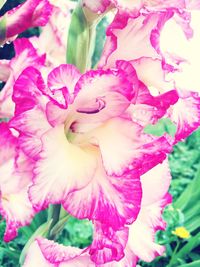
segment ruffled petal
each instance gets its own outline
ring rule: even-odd
[[[174,88],[174,86],[173,82],[167,81],[165,76],[167,72],[164,68],[161,60],[159,59],[155,59],[146,57],[142,57],[142,58],[131,61],[131,63],[134,67],[136,70],[139,80],[143,82],[150,90],[153,89],[158,91],[156,92],[164,92],[170,90]],[[155,77],[155,73],[156,75],[156,80]]]
[[[65,63],[65,55],[67,47],[67,40],[68,30],[70,25],[71,19],[71,12],[74,8],[76,3],[69,1],[62,0],[52,1],[49,2],[53,5],[53,10],[48,22],[45,27],[42,27],[39,37],[34,36],[30,38],[31,41],[34,46],[41,54],[45,52],[46,54],[46,58],[47,66],[54,67]]]
[[[162,28],[165,23],[173,14],[174,13],[170,12],[165,13],[154,13],[146,15],[141,15],[135,18],[129,18],[129,16],[117,14],[115,18],[111,25],[108,27],[107,34],[107,39],[101,59],[98,67],[114,67],[115,61],[120,59],[128,61],[138,59],[142,57],[149,57],[154,59],[161,58],[158,47],[159,47],[159,38],[160,32]],[[126,47],[126,49],[123,48]]]
[[[34,107],[38,105],[41,109],[44,108],[45,100],[45,98],[41,91],[44,90],[45,86],[43,79],[40,72],[36,69],[32,67],[27,67],[21,74],[14,85],[13,100],[14,101],[16,106],[15,109],[15,115],[21,114],[26,111],[29,110],[33,109]]]
[[[116,7],[120,12],[121,13],[126,13],[130,16],[136,16],[141,8],[142,8],[143,4],[143,1],[141,0],[132,1],[122,0],[111,0],[111,1]]]
[[[52,101],[49,101],[46,106],[46,114],[48,122],[53,126],[53,127],[57,125],[64,124],[68,116],[68,111],[66,109],[62,108],[61,109],[59,105],[54,105],[56,104]]]
[[[75,247],[65,246],[61,245],[52,241],[42,238],[37,238],[37,242],[45,258],[49,263],[56,264],[71,260],[75,258],[80,256],[83,252],[84,250]]]
[[[125,256],[121,260],[117,262],[115,261],[103,264],[102,265],[98,265],[98,267],[135,267],[137,266],[138,258],[131,250],[127,245],[124,251]]]
[[[17,130],[20,134],[18,138],[18,143],[20,147],[27,156],[33,159],[37,159],[39,152],[41,152],[42,148],[41,136],[50,129],[51,129],[51,127],[47,120],[45,113],[37,107],[32,109],[18,115],[13,118],[9,123],[10,127],[12,127]]]
[[[141,259],[147,262],[151,261],[157,256],[162,255],[165,249],[164,247],[160,245],[155,243],[155,232],[160,229],[165,229],[165,223],[162,218],[162,213],[163,209],[167,204],[171,203],[171,196],[168,195],[167,191],[168,191],[171,178],[169,168],[167,161],[164,162],[164,163],[155,167],[144,175],[141,178],[143,192],[143,196],[141,208],[140,212],[137,219],[130,227],[130,233],[128,243],[132,251]]]
[[[85,187],[80,190],[72,192],[63,200],[63,205],[66,210],[67,211],[74,216],[81,219],[87,218],[91,220],[95,220],[112,227],[114,229],[118,229],[123,226],[127,223],[131,223],[135,220],[140,209],[141,195],[140,179],[137,173],[129,172],[120,177],[107,176],[99,159],[98,165],[98,169],[95,174],[93,178]]]
[[[180,96],[178,102],[170,109],[168,113],[170,118],[174,122],[177,127],[177,129],[175,137],[175,142],[181,141],[187,137],[200,126],[200,98],[198,93],[193,92],[179,91]]]
[[[125,228],[121,230],[117,231],[113,231],[113,229],[104,225],[100,224],[97,222],[95,222],[95,225],[93,239],[92,245],[90,246],[89,251],[91,258],[91,259],[96,265],[103,264],[108,262],[117,261],[121,260],[124,256],[124,249],[125,249],[128,238],[128,228]]]
[[[77,131],[82,131],[81,128],[86,124],[102,123],[108,119],[116,116],[120,116],[127,108],[130,104],[130,101],[133,97],[135,93],[133,87],[131,83],[127,78],[125,72],[122,70],[110,71],[112,70],[103,71],[102,69],[97,71],[90,71],[83,75],[78,82],[75,87],[75,91],[78,92],[73,105],[76,110],[77,114],[75,120],[75,125],[74,125],[77,129]]]
[[[200,57],[198,52],[200,39],[200,31],[199,27],[200,19],[200,11],[196,11],[191,13],[191,27],[193,30],[193,37],[189,40],[187,40],[181,28],[174,20],[170,20],[165,26],[162,32],[161,39],[161,48],[164,55],[168,54],[175,55],[184,59],[181,63],[179,67],[179,71],[173,73],[168,77],[175,81],[176,87],[181,89],[199,92],[200,83],[199,80],[199,72],[198,72]],[[176,36],[176,44],[172,41]]]
[[[18,228],[27,224],[30,223],[34,214],[34,211],[28,197],[27,191],[29,186],[31,182],[32,173],[31,171],[32,165],[28,158],[23,155],[17,151],[17,139],[12,133],[5,122],[0,125],[0,143],[1,149],[0,158],[2,159],[0,167],[0,212],[3,217],[6,221],[6,229],[4,239],[7,242],[11,240],[16,237]]]
[[[77,92],[74,92],[74,88],[81,75],[77,68],[73,65],[63,64],[56,68],[51,71],[48,76],[48,89],[49,95],[52,101],[59,105],[62,109],[62,107],[67,109],[68,105],[72,103]]]
[[[40,249],[39,245],[37,241],[34,241],[29,248],[29,249],[26,256],[25,261],[23,265],[23,267],[33,267],[37,266],[46,267],[55,267],[55,264],[52,264],[47,261],[43,255]]]
[[[103,162],[106,172],[110,175],[115,175],[119,176],[129,170],[140,170],[141,173],[144,173],[165,159],[167,153],[171,152],[171,146],[164,137],[158,138],[149,135],[143,134],[143,127],[129,120],[124,119],[120,118],[116,118],[110,120],[102,126],[94,130],[91,134],[94,140],[95,144],[99,145],[101,152]]]
[[[88,8],[92,11],[96,13],[100,13],[100,14],[105,12],[107,8],[110,4],[110,0],[101,0],[97,1],[95,0],[96,1],[90,0],[83,0],[83,6],[87,7]]]
[[[52,91],[65,87],[69,90],[70,94],[73,94],[74,92],[74,88],[76,84],[81,76],[80,72],[79,71],[75,66],[67,64],[64,64],[52,70],[48,76],[48,86]]]
[[[172,8],[179,9],[185,9],[186,5],[185,0],[164,0],[166,1],[160,0],[145,0],[144,3],[145,8],[146,8],[151,11],[157,11],[164,10]]]
[[[70,191],[79,189],[88,184],[88,183],[93,177],[96,167],[96,160],[89,152],[89,148],[79,147],[68,142],[67,138],[64,131],[64,124],[51,129],[42,136],[42,150],[39,155],[34,170],[34,183],[30,190],[30,198],[36,209],[40,210],[47,207],[49,203],[61,203]]]
[[[11,59],[9,63],[10,71],[9,76],[3,89],[0,93],[0,117],[7,118],[9,118],[13,116],[15,107],[12,98],[13,91],[13,87],[16,81],[20,74],[27,66],[32,66],[33,64],[36,68],[40,69],[44,64],[45,58],[44,56],[39,56],[34,48],[27,38],[22,38],[18,39],[14,42],[15,53],[16,53],[15,57]]]
[[[4,19],[6,20],[6,34],[5,38],[4,43],[12,37],[17,35],[21,33],[27,29],[32,27],[43,26],[47,23],[52,11],[52,7],[49,2],[48,0],[27,0],[26,2],[9,11],[3,16],[0,19],[0,21]]]
[[[28,186],[20,190],[18,188],[17,191],[12,193],[6,194],[6,192],[1,192],[0,211],[1,214],[6,221],[6,228],[4,236],[4,241],[7,242],[11,241],[11,240],[17,236],[17,230],[21,227],[30,224],[35,213],[33,208],[29,200],[27,192],[28,188]],[[19,177],[15,177],[14,173],[10,173],[9,179],[19,179]]]
[[[15,156],[15,151],[17,144],[17,137],[13,135],[7,123],[2,122],[1,124],[0,122],[0,166],[6,162],[8,160],[9,160]]]
[[[75,267],[73,266],[80,267],[95,267],[95,264],[92,263],[87,252],[83,252],[85,251],[80,249],[67,246],[65,247],[54,242],[43,238],[36,238],[36,239],[31,245],[28,251],[23,267],[33,267],[37,266],[46,267]]]
[[[32,267],[36,266],[49,267],[96,267],[96,266],[101,267],[136,267],[137,258],[131,251],[129,248],[126,248],[125,253],[125,258],[118,262],[114,261],[109,263],[101,264],[97,264],[91,261],[88,252],[89,248],[85,250],[80,249],[68,246],[64,247],[64,246],[49,240],[39,237],[31,244],[31,245],[26,256],[25,261],[23,267]],[[101,243],[105,243],[105,238],[103,242],[99,240]]]

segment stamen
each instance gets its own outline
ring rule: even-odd
[[[77,112],[81,113],[90,114],[95,114],[99,112],[106,107],[106,103],[104,99],[100,98],[96,98],[96,100],[93,106],[89,107],[85,107],[84,109],[84,107],[80,109],[77,109]]]

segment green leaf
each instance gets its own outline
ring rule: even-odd
[[[189,254],[190,250],[191,251],[195,248],[200,245],[200,233],[199,233],[196,235],[191,237],[188,241],[186,245],[184,245],[178,252],[177,251],[176,258],[182,258]]]
[[[161,136],[165,133],[167,133],[171,135],[172,136],[174,136],[176,132],[176,127],[171,120],[167,118],[162,118],[164,119],[160,119],[156,124],[151,124],[146,126],[144,130],[145,133],[151,134],[157,136]]]
[[[198,206],[200,205],[200,165],[197,173],[195,177],[187,187],[185,190],[177,200],[174,204],[175,207],[182,210],[185,213],[189,212],[191,208],[191,207]]]
[[[190,263],[181,265],[178,266],[181,267],[199,267],[200,265],[200,260]]]
[[[188,228],[189,232],[193,232],[194,231],[200,227],[200,215],[198,214],[199,215],[195,216],[189,220],[186,221],[185,226],[187,230]]]
[[[96,27],[96,24],[89,24],[86,18],[82,8],[81,5],[77,5],[77,6],[72,15],[71,22],[68,35],[67,50],[67,63],[70,64],[74,64],[82,73],[86,71],[87,69],[91,67],[91,60],[94,49],[94,43],[95,45],[94,39]]]
[[[19,253],[13,249],[9,248],[11,249],[0,247],[0,252],[1,252],[5,255],[14,259],[18,261],[19,259]]]

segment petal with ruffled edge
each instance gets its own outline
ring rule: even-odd
[[[47,120],[46,116],[44,112],[37,108],[32,108],[34,109],[29,110],[14,117],[9,123],[9,125],[15,129],[20,133],[18,138],[18,142],[19,146],[27,156],[33,159],[37,159],[39,152],[41,152],[42,148],[41,136],[50,129],[51,129],[51,127]]]
[[[50,98],[50,99],[62,108],[67,108],[69,103],[71,105],[77,93],[74,89],[75,85],[79,79],[81,75],[77,68],[75,66],[67,64],[63,64],[56,68],[51,71],[48,76],[48,86],[49,90],[48,90]]]
[[[53,264],[57,263],[66,262],[78,257],[82,254],[84,250],[83,249],[75,248],[77,247],[64,246],[49,240],[42,238],[37,238],[37,241],[40,248],[44,256],[48,262]]]
[[[0,212],[3,217],[6,221],[6,228],[4,236],[4,241],[7,242],[11,241],[11,240],[17,236],[17,230],[21,227],[30,224],[32,219],[35,214],[34,210],[29,200],[27,192],[28,188],[28,186],[27,186],[22,189],[16,188],[14,192],[7,193],[2,190],[1,191],[0,208]],[[17,175],[13,173],[9,173],[9,177],[8,177],[12,183],[14,179],[20,179],[20,177],[16,176]],[[6,184],[7,187],[10,184]],[[0,174],[1,172],[1,167],[0,169]]]
[[[161,59],[155,59],[147,57],[141,57],[140,59],[132,60],[131,63],[133,65],[136,70],[139,80],[143,82],[151,91],[151,89],[158,90],[154,93],[169,91],[168,90],[175,88],[173,82],[167,81],[165,75],[167,72],[167,70],[163,68]],[[155,75],[156,73],[156,77],[155,79]]]
[[[108,27],[107,34],[107,39],[100,62],[98,67],[114,67],[116,60],[133,60],[138,59],[142,57],[161,58],[161,56],[158,52],[159,42],[159,36],[161,29],[165,23],[173,14],[173,12],[168,12],[164,13],[154,13],[146,15],[141,15],[135,18],[129,18],[129,16],[117,14],[115,18],[111,25]],[[123,48],[126,47],[126,49]]]
[[[130,231],[128,243],[132,251],[141,259],[147,262],[151,261],[157,256],[162,255],[165,249],[164,247],[160,245],[155,243],[155,232],[160,229],[164,229],[166,225],[162,218],[162,213],[163,209],[167,204],[171,203],[171,196],[167,192],[169,188],[171,177],[167,160],[162,164],[155,167],[144,175],[141,178],[143,192],[143,196],[141,208],[140,212],[136,221],[131,225],[129,229]]]
[[[143,1],[141,0],[130,1],[124,0],[111,0],[112,3],[115,4],[116,8],[118,9],[120,13],[126,13],[130,16],[136,16],[141,8],[142,8],[143,4]]]
[[[157,138],[150,135],[144,134],[142,126],[127,119],[115,118],[108,121],[102,126],[101,126],[90,133],[93,138],[93,142],[100,147],[101,153],[102,158],[105,169],[108,175],[115,175],[120,176],[125,172],[129,170],[139,170],[142,174],[164,160],[166,156],[166,154],[170,152],[172,148],[171,146],[164,137]]]
[[[110,0],[97,0],[99,1],[93,0],[83,0],[83,6],[87,7],[88,8],[92,11],[96,13],[104,13],[110,4]]]
[[[85,147],[81,148],[68,142],[67,138],[64,131],[64,124],[51,129],[42,136],[42,150],[39,155],[34,170],[34,182],[30,189],[30,198],[36,209],[40,210],[47,207],[49,203],[61,203],[67,194],[71,191],[79,189],[87,185],[94,175],[96,168],[96,160],[90,153],[90,148]]]
[[[26,111],[29,110],[33,109],[34,107],[38,105],[41,109],[44,108],[45,101],[45,97],[43,95],[41,91],[45,86],[43,79],[40,72],[36,69],[33,67],[28,67],[21,73],[14,86],[13,99],[15,103],[16,107],[15,108],[15,115],[21,114]]]
[[[200,126],[200,98],[198,93],[192,92],[183,91],[179,90],[180,97],[179,98],[178,102],[169,110],[168,114],[172,121],[176,124],[177,128],[176,134],[175,137],[175,142],[181,141],[187,137]]]
[[[112,228],[105,225],[103,225],[97,222],[95,222],[94,232],[93,237],[93,241],[90,247],[89,246],[89,251],[91,258],[91,260],[97,264],[99,267],[99,264],[103,264],[108,262],[117,261],[121,260],[124,256],[124,249],[125,249],[128,238],[128,228],[124,228],[124,229],[118,231],[114,231]]]
[[[0,117],[7,118],[9,118],[13,116],[15,107],[12,99],[13,89],[15,82],[20,74],[27,66],[32,66],[33,64],[36,68],[40,69],[44,64],[45,58],[44,56],[39,56],[34,48],[28,39],[24,38],[21,38],[14,41],[15,54],[16,53],[15,57],[10,60],[9,64],[10,70],[10,74],[3,89],[0,93]]]
[[[69,90],[70,94],[73,94],[74,92],[74,88],[76,84],[81,76],[81,74],[78,69],[74,66],[69,64],[64,64],[52,70],[48,76],[48,86],[52,91],[65,87]]]
[[[2,41],[5,43],[10,38],[15,36],[21,33],[31,27],[43,26],[47,23],[52,11],[52,7],[49,2],[48,0],[27,0],[26,2],[7,12],[4,16],[0,17],[0,21],[4,19],[6,20],[6,39]]]
[[[75,267],[73,266],[80,267],[96,267],[97,265],[93,262],[90,259],[88,252],[84,250],[79,250],[79,249],[67,246],[65,247],[54,242],[43,238],[38,237],[31,245],[27,253],[23,267],[33,267],[37,266],[46,267]],[[98,267],[135,267],[137,262],[137,257],[133,254],[129,248],[126,248],[125,253],[125,258],[118,262],[114,261],[109,263],[103,264],[98,265]],[[58,254],[58,258],[63,259],[63,261],[58,263],[52,262],[48,259],[51,258],[50,254],[53,250],[54,259]],[[71,252],[74,257],[73,259],[70,254]],[[60,257],[62,252],[64,256]]]
[[[46,267],[55,267],[55,264],[52,264],[47,261],[41,251],[39,245],[37,241],[34,241],[30,246],[27,252],[27,254],[25,258],[25,263],[24,261],[23,267],[33,267],[37,266]]]
[[[0,125],[0,143],[1,149],[0,158],[3,159],[0,166],[0,212],[3,217],[7,222],[5,234],[3,239],[7,242],[16,237],[18,228],[22,226],[27,225],[31,220],[34,214],[32,206],[28,198],[27,189],[28,191],[28,185],[30,184],[32,175],[31,170],[32,165],[28,158],[21,154],[17,150],[17,139],[12,133],[5,122]]]
[[[133,97],[135,93],[133,87],[131,83],[127,78],[126,73],[121,69],[115,71],[107,70],[89,71],[82,76],[79,80],[75,87],[75,91],[78,92],[73,105],[76,112],[75,123],[74,125],[75,131],[80,132],[84,131],[83,128],[87,128],[94,124],[102,123],[108,119],[113,117],[120,116],[127,108],[130,104],[130,102]]]
[[[127,173],[120,177],[111,176],[107,176],[105,172],[101,162],[100,155],[97,155],[98,159],[98,168],[92,180],[84,188],[70,193],[63,201],[63,205],[66,210],[67,211],[74,216],[81,219],[87,218],[91,220],[95,220],[112,227],[114,229],[118,229],[123,226],[127,223],[131,223],[135,220],[140,209],[141,195],[141,190],[140,179],[138,174],[133,172]]]
[[[16,105],[15,110],[15,116],[10,120],[9,125],[15,129],[20,133],[19,139],[19,143],[20,147],[24,152],[28,156],[33,158],[38,155],[41,150],[41,142],[40,138],[45,132],[51,128],[51,127],[47,120],[45,112],[45,107],[48,100],[46,96],[41,93],[45,85],[41,75],[39,71],[32,67],[29,67],[23,71],[17,80],[14,87],[13,99]]]
[[[65,63],[66,60],[64,56],[66,52],[67,47],[68,31],[71,21],[71,16],[74,9],[75,9],[76,3],[72,1],[59,0],[55,1],[54,0],[50,0],[50,2],[53,6],[53,11],[47,24],[45,27],[42,27],[39,37],[34,36],[30,38],[32,43],[37,49],[42,54],[45,50],[47,66],[55,67]]]
[[[80,267],[95,267],[95,264],[91,262],[88,253],[83,250],[76,248],[68,246],[64,247],[64,246],[49,240],[42,238],[38,237],[31,245],[26,256],[25,261],[23,265],[23,267],[33,267],[37,266],[48,267],[75,267],[73,266]]]
[[[0,165],[4,164],[7,160],[9,160],[15,156],[15,151],[17,144],[17,137],[13,135],[10,129],[9,128],[8,124],[4,122],[3,122],[1,123],[0,124]]]
[[[144,3],[145,8],[146,8],[151,11],[157,11],[162,10],[160,11],[167,9],[173,8],[178,9],[184,9],[186,6],[185,0],[164,0],[166,1],[160,0],[145,0]]]
[[[152,96],[149,91],[145,86],[141,84],[139,88],[138,93],[135,104],[130,105],[126,112],[133,121],[143,126],[146,126],[150,124],[154,124],[155,123],[167,113],[168,109],[172,106],[177,102],[179,98],[178,93],[176,90],[172,90],[157,96]]]

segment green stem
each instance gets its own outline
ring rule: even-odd
[[[72,15],[71,23],[69,29],[67,45],[67,59],[66,59],[68,64],[72,64],[76,66],[82,74],[86,71],[91,68],[91,63],[95,45],[96,27],[98,23],[102,17],[98,15],[91,20],[89,20],[87,16],[84,12],[81,1],[79,1]]]
[[[57,205],[53,205],[53,207],[51,207],[50,211],[50,215],[52,219],[51,225],[50,225],[48,233],[48,238],[50,239],[54,239],[52,235],[51,236],[51,231],[55,225],[56,225],[59,220],[60,215],[61,205],[59,204],[55,204]]]
[[[180,242],[177,238],[177,243],[172,255],[169,263],[167,266],[168,267],[169,267],[173,266],[176,254],[178,250],[180,245]]]

